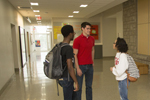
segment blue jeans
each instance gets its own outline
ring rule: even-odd
[[[127,82],[127,78],[123,80],[118,82],[119,87],[119,91],[121,100],[128,100],[128,95]],[[128,87],[130,83],[128,80]]]
[[[81,100],[82,90],[83,77],[85,74],[85,78],[86,92],[86,100],[92,100],[92,88],[93,74],[93,68],[92,64],[88,65],[79,65],[80,68],[83,74],[81,75],[83,76],[78,76],[76,73],[77,77],[77,78],[79,86],[79,91],[77,91],[77,97],[78,99],[76,100]]]
[[[63,87],[63,90],[64,100],[77,100],[77,96],[76,92],[72,91],[74,90],[74,82],[72,78],[70,77],[69,81],[68,78],[63,78],[63,80],[59,80],[59,85]]]

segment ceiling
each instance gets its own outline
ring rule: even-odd
[[[33,25],[37,24],[37,22],[35,16],[36,15],[41,15],[42,19],[42,24],[49,24],[52,18],[68,18],[69,15],[73,15],[74,17],[72,18],[89,18],[102,12],[108,9],[124,2],[128,0],[8,0],[24,17],[29,17]],[[39,6],[31,6],[30,3],[31,2],[35,2],[39,3]],[[18,6],[22,7],[32,7],[32,9],[19,9]],[[81,8],[80,5],[82,4],[86,4],[89,5],[85,8]],[[79,11],[79,13],[78,14],[74,14],[73,11]],[[40,10],[40,12],[33,12],[33,10]]]

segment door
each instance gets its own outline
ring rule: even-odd
[[[16,32],[15,25],[11,24],[11,33],[12,43],[12,47],[13,53],[12,51],[13,55],[12,53],[13,57],[14,63],[14,69],[18,69],[18,67],[19,69],[18,62],[17,58],[18,60],[17,55],[17,45],[16,36]]]
[[[20,51],[21,55],[20,53],[21,57],[21,63],[22,67],[24,67],[26,63],[27,59],[26,50],[26,44],[25,31],[22,27],[19,26],[19,30],[20,44]]]

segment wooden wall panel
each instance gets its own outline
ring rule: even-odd
[[[150,0],[147,1],[149,1],[148,6],[149,6],[148,11],[148,15],[149,25],[150,23]]]
[[[148,45],[148,24],[140,24],[142,25],[138,25],[138,53],[141,54],[148,55],[148,51],[149,53],[148,48],[149,48]]]
[[[149,3],[148,0],[138,0],[138,24],[148,23],[148,7]]]
[[[148,43],[149,46],[149,50],[148,48],[149,54],[150,56],[150,22],[149,24],[149,34],[148,38],[149,44]]]

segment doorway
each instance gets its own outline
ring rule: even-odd
[[[51,48],[51,38],[50,33],[36,33],[35,36],[35,41],[39,41],[40,42],[39,45],[35,45],[36,51],[41,52],[46,52],[50,50]]]
[[[17,41],[16,36],[16,32],[15,25],[11,24],[11,35],[12,41],[12,45],[13,55],[12,53],[13,57],[14,63],[14,68],[15,72],[17,70],[19,70],[18,61],[18,59],[17,54],[18,56],[17,49],[17,43],[16,39]]]
[[[28,31],[27,34],[27,52],[28,56],[26,57],[29,57],[30,60],[30,42],[29,37],[30,35]]]
[[[23,29],[23,28],[19,26],[19,31],[20,45],[20,51],[21,55],[20,53],[21,57],[21,62],[22,68],[26,65],[27,59],[26,45],[26,40],[25,33],[25,29]]]

